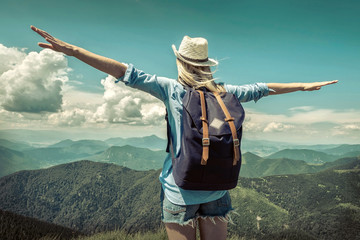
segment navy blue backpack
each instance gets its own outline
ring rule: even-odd
[[[239,175],[241,164],[241,158],[240,143],[242,135],[242,125],[245,115],[244,110],[236,97],[230,93],[216,93],[210,92],[205,89],[198,90],[186,88],[187,91],[183,99],[183,129],[180,152],[178,156],[174,156],[174,152],[168,123],[168,146],[167,151],[172,153],[173,175],[176,183],[180,188],[190,190],[226,190],[236,187]]]

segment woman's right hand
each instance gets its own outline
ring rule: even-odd
[[[45,43],[38,43],[39,46],[43,48],[48,48],[58,52],[61,52],[69,56],[74,56],[75,52],[75,46],[60,40],[52,36],[45,31],[42,30],[33,26],[30,28],[41,36],[48,42],[51,44]]]

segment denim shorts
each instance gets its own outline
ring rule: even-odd
[[[222,198],[211,202],[201,204],[189,205],[177,205],[170,202],[164,195],[163,190],[161,193],[161,207],[162,211],[161,218],[164,223],[176,223],[182,225],[190,225],[195,227],[198,218],[208,218],[214,222],[215,224],[214,217],[219,217],[223,221],[228,222],[232,222],[229,214],[233,209],[231,205],[231,199],[228,191]]]

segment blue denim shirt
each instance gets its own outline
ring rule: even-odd
[[[182,131],[182,111],[183,113],[182,99],[186,92],[183,86],[174,79],[147,74],[142,71],[137,69],[131,64],[129,64],[124,76],[120,77],[116,82],[122,81],[128,86],[141,90],[145,92],[149,93],[163,102],[168,112],[168,116],[171,132],[172,140],[175,150],[176,157],[180,151],[180,147]],[[162,171],[159,178],[166,197],[174,204],[185,205],[200,204],[216,200],[225,195],[226,191],[211,191],[185,190],[178,187],[175,183],[172,173],[172,167],[171,154],[169,153],[166,157],[164,162]],[[269,94],[269,89],[265,83],[257,83],[249,85],[237,86],[224,84],[226,91],[234,94],[240,102],[255,101],[259,100],[260,98]]]

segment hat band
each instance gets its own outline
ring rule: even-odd
[[[187,57],[186,57],[179,53],[180,56],[186,60],[194,62],[207,62],[208,60],[208,58],[204,59],[194,59]]]

